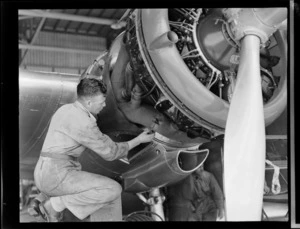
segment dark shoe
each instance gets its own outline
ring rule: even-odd
[[[43,201],[45,202],[40,203],[39,208],[42,215],[44,219],[48,222],[61,222],[63,217],[63,212],[56,212],[53,208],[51,204],[50,200]]]
[[[34,198],[31,202],[29,207],[28,208],[28,212],[31,216],[35,217],[37,221],[46,220],[41,212],[39,207],[41,203],[39,200],[35,199]]]
[[[40,210],[40,204],[44,201],[45,201],[50,198],[49,197],[43,193],[40,193],[30,202],[30,206],[28,208],[28,212],[31,216],[35,217],[38,221],[45,220],[47,220],[46,219]]]

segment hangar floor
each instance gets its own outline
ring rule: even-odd
[[[288,213],[288,203],[286,202],[281,203],[275,202],[267,202],[265,201],[263,205],[265,214],[263,216],[263,220],[261,221],[288,221],[288,215],[286,215],[284,214]],[[44,222],[42,221],[35,220],[37,219],[33,217],[28,214],[27,207],[23,207],[21,211],[20,209],[20,221],[21,223]],[[278,217],[279,214],[281,216],[284,215],[286,216],[284,217]],[[287,197],[281,196],[281,198],[285,199]],[[287,194],[282,194],[285,195],[287,196]]]

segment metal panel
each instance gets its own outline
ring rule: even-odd
[[[79,76],[80,72],[80,69],[70,68],[54,68],[54,72],[65,73],[74,74],[78,74]]]
[[[75,101],[76,97],[76,87],[80,76],[76,75],[46,74],[25,71],[21,69],[19,71],[19,92],[20,90],[19,99],[19,121],[20,151],[20,167],[21,171],[27,171],[29,175],[32,174],[33,170],[44,140],[51,117],[54,113],[61,105]]]
[[[47,72],[52,72],[52,68],[51,67],[41,66],[26,66],[26,70],[34,71]]]
[[[84,68],[91,64],[93,60],[98,56],[94,54],[91,55],[87,54],[78,54],[60,53],[45,51],[34,50],[29,52],[24,63],[24,65],[40,65],[45,66],[45,65],[50,67],[53,66],[59,67],[74,68]]]
[[[91,64],[91,63],[105,48],[106,42],[106,38],[92,37],[82,36],[67,34],[61,34],[46,32],[40,32],[39,36],[36,41],[36,45],[43,46],[59,47],[76,49],[81,50],[94,50],[93,53],[83,53],[77,54],[75,53],[53,52],[37,50],[29,50],[27,55],[24,61],[24,65],[36,65],[61,67],[70,68],[84,68]],[[98,54],[94,54],[96,50],[100,50]]]
[[[91,37],[80,35],[76,35],[59,33],[41,32],[37,40],[36,41],[36,45],[42,45],[55,46],[67,48],[83,49],[92,50],[104,50],[106,45],[106,39],[102,37]]]

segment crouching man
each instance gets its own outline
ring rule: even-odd
[[[145,131],[135,138],[127,142],[116,143],[100,131],[96,123],[97,114],[105,107],[106,93],[106,88],[102,81],[87,78],[81,80],[77,87],[77,99],[74,103],[64,105],[58,109],[52,118],[42,149],[41,153],[34,172],[34,177],[36,185],[41,192],[49,196],[46,200],[41,202],[35,210],[42,214],[49,222],[56,222],[61,221],[63,209],[67,209],[71,212],[78,218],[82,220],[101,208],[108,205],[115,206],[121,208],[121,193],[122,189],[119,183],[107,177],[87,172],[81,170],[81,165],[77,159],[87,147],[91,149],[104,159],[108,161],[125,158],[129,150],[143,143],[150,142],[153,138],[155,134]],[[122,221],[122,215],[120,215],[119,221]]]

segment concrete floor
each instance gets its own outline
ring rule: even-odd
[[[281,217],[286,214],[288,210],[288,204],[275,204],[275,205],[272,203],[264,203],[264,209],[269,218],[270,219],[266,219],[266,218],[262,221],[288,221],[288,216],[286,217]],[[27,210],[27,208],[23,208],[20,212],[20,222],[23,223],[41,222],[45,222],[42,220],[38,220],[34,217],[30,216]]]
[[[25,222],[24,223],[28,222],[32,223],[30,222],[43,222],[41,219],[40,221],[38,220],[34,217],[30,216],[27,210],[27,207],[24,207],[20,212],[20,221],[21,223]]]
[[[28,213],[28,211],[27,207],[25,207],[21,210],[20,211],[20,221],[21,223],[25,222],[24,223],[28,222],[32,223],[33,222],[37,222],[41,223],[46,221],[42,219],[38,219],[32,216]],[[66,222],[82,222],[82,221],[76,218],[72,213],[68,211],[69,212],[65,212],[64,215],[63,221]]]

